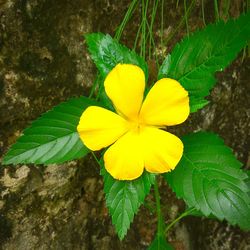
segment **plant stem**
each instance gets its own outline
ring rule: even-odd
[[[146,50],[147,38],[146,34],[147,22],[147,16],[149,0],[142,0],[142,39],[141,52],[140,54],[145,60],[146,56]]]
[[[164,28],[164,0],[161,0],[161,27],[160,31],[161,43],[161,48],[163,48],[163,42]]]
[[[204,2],[204,0],[201,1],[202,7],[202,17],[204,25],[206,26],[205,15]]]
[[[116,41],[119,41],[124,30],[124,29],[131,17],[136,8],[135,8],[138,2],[138,0],[133,0],[130,4],[126,13],[121,23],[118,27],[115,34],[114,38],[118,40]],[[95,80],[93,85],[92,86],[90,91],[89,98],[93,97],[96,87],[99,86],[99,89],[98,94],[96,99],[98,99],[100,91],[100,74],[98,74]]]
[[[224,10],[223,15],[224,13],[224,18],[226,18],[226,20],[229,16],[229,12],[230,4],[231,0],[227,0],[224,7]]]
[[[88,97],[91,98],[92,98],[95,92],[96,87],[99,85],[100,75],[99,73],[95,79],[93,86],[92,85],[90,93]]]
[[[168,225],[167,226],[165,229],[165,233],[166,235],[171,228],[172,227],[180,220],[185,217],[192,213],[194,210],[195,212],[195,208],[191,208],[185,211],[181,214],[173,221]]]
[[[219,19],[219,15],[218,4],[217,0],[214,0],[215,16],[217,22]]]
[[[154,185],[154,189],[156,204],[157,220],[158,218],[157,229],[157,233],[158,237],[160,235],[164,236],[164,228],[165,226],[164,221],[161,210],[160,199],[159,189],[158,187],[157,176],[156,176]]]
[[[149,30],[152,34],[153,32],[153,27],[154,23],[157,10],[159,1],[157,0],[155,0],[154,3],[152,13],[150,25]],[[151,51],[152,47],[151,46],[154,41],[151,40],[153,40],[153,36],[150,35],[149,46],[149,60],[151,57]]]
[[[188,17],[190,13],[194,6],[195,2],[195,0],[192,0],[192,1],[187,10],[184,16],[180,22],[179,23],[176,29],[170,34],[166,40],[165,45],[166,46],[167,44],[172,38],[175,34],[180,28],[183,24],[184,20],[185,21],[187,15]]]
[[[184,0],[184,8],[185,16],[184,14],[186,26],[187,34],[189,37],[189,32],[188,19],[188,15],[186,15],[187,10],[186,1],[187,0]]]
[[[156,47],[152,31],[150,28],[148,21],[147,22],[147,26],[149,30],[148,36],[149,35],[151,41],[152,41],[153,48],[156,52]],[[157,53],[155,53],[155,59],[158,70],[159,68],[159,63]],[[150,60],[150,57],[149,58]]]
[[[176,3],[176,10],[179,6],[179,0],[177,0]]]
[[[102,167],[100,164],[99,160],[98,159],[93,151],[91,151],[91,153],[93,157],[100,167]]]
[[[138,1],[139,0],[133,0],[129,6],[127,11],[122,22],[121,23],[118,27],[116,33],[114,37],[119,41],[123,32],[124,29],[127,23],[131,17],[134,11],[135,11],[135,7]]]
[[[141,22],[137,31],[137,34],[136,35],[134,44],[133,49],[135,52],[137,44],[139,38],[140,32],[142,28],[142,22]]]

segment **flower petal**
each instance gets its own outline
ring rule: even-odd
[[[145,77],[144,73],[141,68],[135,65],[129,64],[117,64],[111,71],[107,76],[104,83],[105,89],[107,95],[111,100],[118,114],[120,114],[129,119],[133,120],[137,119],[142,103],[145,86]]]
[[[140,137],[138,132],[130,131],[127,133],[118,140],[105,152],[104,157],[104,162],[106,170],[116,179],[121,180],[132,180],[138,178],[143,172],[144,168],[144,164],[142,154],[142,147],[140,141]]]
[[[128,131],[129,125],[127,121],[120,116],[106,109],[96,106],[89,106],[83,113],[80,119],[77,129],[81,139],[85,145],[87,147],[92,150],[99,150],[112,144],[119,138]]]
[[[147,95],[142,107],[140,114],[140,118],[141,122],[150,125],[164,126],[168,125],[169,126],[179,124],[186,120],[190,112],[188,92],[175,80],[168,78],[163,78],[155,83]]]
[[[183,143],[179,138],[172,134],[163,130],[151,127],[144,127],[141,133],[141,143],[145,149],[143,149],[144,155],[144,161],[145,167],[148,172],[157,173],[162,173],[170,171],[174,169],[180,160],[182,156],[183,152]]]

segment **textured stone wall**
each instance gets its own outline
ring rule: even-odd
[[[24,128],[41,114],[69,97],[87,94],[95,76],[95,68],[87,53],[83,37],[84,33],[99,31],[113,33],[125,13],[129,1],[89,0],[15,0],[0,0],[0,157],[6,152],[9,146],[13,144]],[[10,250],[49,249],[146,249],[154,234],[156,219],[147,209],[142,208],[136,218],[124,242],[119,242],[112,225],[105,204],[102,179],[99,175],[99,169],[90,156],[85,159],[60,165],[50,165],[46,167],[28,165],[0,167],[0,249]],[[242,60],[242,54],[225,72],[217,74],[219,81],[210,98],[211,103],[206,108],[192,116],[189,122],[175,129],[177,134],[202,129],[216,132],[223,137],[227,145],[231,146],[237,156],[243,163],[245,168],[249,168],[249,126],[250,122],[249,75],[249,59]],[[250,235],[226,224],[195,218],[191,218],[178,225],[169,237],[178,249],[245,249],[250,246]],[[166,218],[174,217],[183,207],[182,202],[176,200],[162,181],[161,187],[163,208]],[[183,13],[183,8],[175,9],[175,3],[169,3],[166,19],[166,34],[175,27]],[[125,31],[123,41],[131,47],[138,26],[139,14],[135,14],[135,18]],[[190,19],[190,26],[192,30],[202,26],[199,0]],[[174,42],[184,35],[185,29],[181,29],[169,46],[173,46]],[[236,16],[239,12],[241,0],[238,5],[232,7]],[[165,200],[170,199],[173,204],[168,208],[169,202]],[[154,198],[150,194],[149,201]],[[208,15],[208,20],[213,18]]]

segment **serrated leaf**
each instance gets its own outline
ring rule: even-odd
[[[38,119],[32,123],[30,127],[24,130],[23,134],[10,149],[5,156],[2,163],[5,164],[33,163],[38,164],[43,164],[60,163],[85,156],[89,151],[83,144],[79,137],[76,129],[81,115],[86,108],[91,105],[97,105],[96,102],[85,97],[78,98],[75,98],[61,104],[44,114]]]
[[[97,33],[86,34],[85,36],[88,47],[89,53],[90,51],[91,56],[103,78],[107,77],[106,76],[117,64],[122,63],[133,64],[139,66],[144,71],[146,79],[148,78],[148,68],[146,62],[139,56],[135,52],[120,44],[117,40],[113,39],[110,35],[107,34]]]
[[[143,203],[146,196],[149,192],[152,184],[154,182],[155,176],[152,174],[144,172],[142,176],[132,181],[120,181],[113,178],[103,167],[101,170],[101,174],[104,179],[104,190],[106,198],[106,203],[110,213],[112,217],[112,222],[120,239],[123,239],[127,232],[133,219],[139,208],[142,203]]]
[[[149,247],[148,250],[174,250],[174,248],[168,243],[164,237],[165,236],[160,235],[156,235],[155,239],[153,241]]]
[[[241,49],[245,47],[250,38],[250,11],[246,14],[242,14],[237,20],[229,20],[226,24],[222,21],[215,24],[208,25],[202,30],[196,32],[185,38],[178,44],[174,48],[171,54],[171,60],[169,65],[168,63],[169,59],[163,63],[167,65],[160,68],[159,74],[160,78],[165,77],[173,78],[179,81],[185,89],[189,92],[191,112],[195,112],[207,104],[204,100],[204,97],[208,96],[211,89],[214,85],[216,81],[214,75],[216,71],[221,71],[231,63],[237,56]]]
[[[247,174],[241,169],[241,164],[234,156],[231,149],[224,145],[223,140],[216,135],[211,133],[199,132],[185,136],[182,140],[184,144],[184,153],[180,162],[174,171],[164,175],[168,183],[176,194],[178,198],[182,198],[187,203],[188,207],[194,207],[205,216],[213,215],[221,220],[225,219],[233,225],[237,224],[243,229],[250,229],[250,203],[249,188],[246,182],[248,178]]]
[[[200,109],[207,105],[209,102],[208,100],[204,99],[197,98],[199,99],[193,98],[192,100],[193,102],[191,106],[190,104],[190,111],[191,113],[195,112]]]
[[[188,211],[188,216],[203,217],[204,217],[204,214],[200,211],[194,208],[190,208],[185,211]],[[212,219],[216,219],[216,217],[211,214],[210,215],[205,217]]]

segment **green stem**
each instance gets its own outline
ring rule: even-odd
[[[157,227],[157,235],[161,235],[164,236],[164,228],[165,226],[164,221],[161,210],[160,199],[159,189],[158,186],[157,177],[155,178],[154,189],[156,204],[156,209],[158,222]]]
[[[154,3],[153,9],[152,12],[151,20],[149,30],[152,34],[153,32],[153,27],[154,23],[157,10],[159,1],[157,0],[155,0]],[[153,41],[153,36],[150,36],[149,45],[149,60],[151,57],[151,52],[152,48],[151,46],[153,42],[152,39]]]
[[[143,45],[144,39],[143,35],[145,32],[144,17],[144,7],[145,9],[144,4],[145,6],[144,0],[142,0],[141,5],[141,21],[142,29],[141,27],[142,31],[141,39],[140,43],[141,41],[140,48],[140,56],[144,55],[143,54]]]
[[[131,17],[134,11],[135,11],[135,7],[138,2],[138,0],[133,0],[129,6],[127,11],[122,22],[121,23],[118,27],[116,33],[114,37],[119,41],[123,32],[124,29],[127,23]]]
[[[88,97],[91,98],[92,98],[95,92],[96,87],[99,85],[100,75],[99,73],[96,77],[96,78],[92,87],[91,88],[91,89],[90,93]]]
[[[185,16],[184,14],[186,26],[188,36],[189,36],[189,32],[188,19],[188,15],[186,15],[187,10],[186,1],[187,0],[184,0],[184,8]]]
[[[161,48],[163,48],[163,37],[164,33],[163,35],[164,31],[164,0],[161,0],[161,26],[160,30],[161,44]]]
[[[205,15],[204,1],[204,0],[201,1],[202,7],[202,17],[204,25],[206,26]]]
[[[145,60],[146,54],[146,45],[147,41],[146,36],[147,18],[148,6],[149,0],[143,0],[142,1],[142,42],[140,54]],[[144,2],[146,1],[146,3]]]
[[[177,27],[168,37],[165,43],[166,46],[167,44],[172,38],[179,29],[180,29],[184,22],[186,18],[187,15],[188,17],[190,13],[194,6],[195,2],[195,0],[192,0],[192,1],[187,10],[184,16],[180,22],[179,23]]]
[[[104,89],[104,84],[99,84],[99,90],[95,99],[95,100],[99,100],[100,97],[102,92]]]
[[[177,0],[176,3],[176,10],[178,8],[179,4],[179,0]]]
[[[91,153],[93,157],[100,167],[102,167],[98,159],[93,151],[91,151]]]
[[[191,208],[185,211],[181,214],[173,221],[169,224],[167,226],[165,229],[165,234],[169,233],[168,232],[178,221],[192,213],[194,210],[195,212],[195,208]]]
[[[137,31],[137,34],[136,35],[134,44],[133,49],[135,52],[136,48],[138,41],[141,29],[142,29],[142,22],[141,22]]]
[[[131,17],[136,8],[135,8],[138,2],[138,0],[133,0],[130,4],[126,13],[121,23],[118,27],[115,34],[114,38],[118,40],[116,41],[119,41],[124,30],[124,29]],[[94,94],[97,87],[98,86],[99,86],[99,90],[96,99],[98,99],[100,94],[101,89],[100,78],[100,74],[98,74],[95,80],[93,85],[92,86],[90,91],[89,98],[93,97]]]
[[[219,15],[218,4],[217,0],[214,0],[215,16],[217,22],[219,19]]]
[[[227,18],[229,17],[229,13],[230,3],[232,1],[228,0],[227,0],[225,6],[224,5],[224,10],[223,14],[224,12],[224,17]]]
[[[149,30],[148,36],[149,35],[151,41],[152,41],[153,48],[156,52],[156,47],[152,31],[150,28],[149,24],[147,21],[147,26]],[[155,53],[155,59],[158,70],[159,68],[159,63],[157,53]]]

